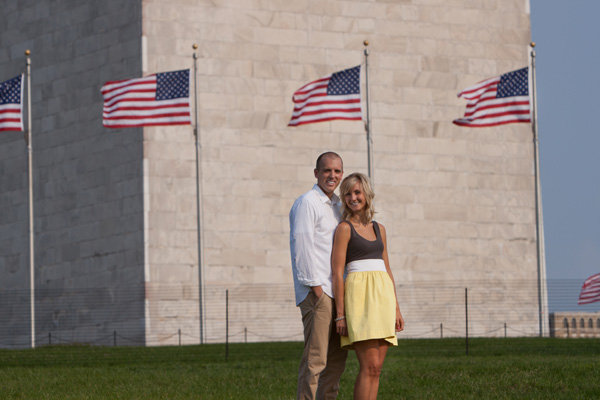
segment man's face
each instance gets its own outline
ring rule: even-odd
[[[317,184],[330,199],[338,186],[343,176],[343,171],[342,160],[334,156],[330,157],[324,157],[321,161],[319,168],[314,170],[315,177],[317,178]]]

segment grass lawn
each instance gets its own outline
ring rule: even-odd
[[[229,346],[229,357],[225,361],[225,346],[221,344],[195,346],[146,348],[125,347],[55,346],[24,350],[0,350],[0,399],[294,399],[297,366],[302,349],[301,342],[273,343],[233,344]],[[600,399],[600,339],[564,339],[530,338],[490,339],[470,339],[467,356],[464,339],[434,339],[400,340],[398,348],[392,348],[388,353],[381,380],[379,399]],[[359,365],[352,351],[341,384],[339,399],[351,399],[354,379]]]

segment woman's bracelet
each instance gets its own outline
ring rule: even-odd
[[[337,322],[345,319],[346,317],[344,316],[339,317],[335,318],[335,322]]]

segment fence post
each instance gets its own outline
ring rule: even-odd
[[[247,327],[245,327],[244,330],[244,342],[247,343]]]
[[[440,323],[440,338],[443,338],[443,323]]]
[[[225,356],[227,362],[228,359],[229,351],[229,328],[228,309],[228,288],[226,291],[226,347],[226,352]]]
[[[52,344],[51,339],[51,332],[49,332],[48,335],[49,343],[47,344],[51,345]]]
[[[468,290],[469,289],[465,288],[465,330],[466,328],[465,343],[466,355],[470,354],[469,353],[469,349],[468,322]]]
[[[570,338],[570,336],[569,323],[568,320],[566,325],[567,331],[567,338]]]
[[[179,346],[181,346],[181,329],[178,329],[178,336]]]
[[[113,345],[116,346],[117,346],[117,333],[115,329],[113,332]]]
[[[505,321],[504,326],[504,336],[506,339],[507,335],[507,325]]]

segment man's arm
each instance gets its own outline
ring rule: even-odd
[[[319,298],[324,294],[322,293],[324,293],[321,286],[319,285],[320,286],[315,286],[311,287],[311,289],[318,299]]]
[[[300,199],[293,207],[290,213],[290,242],[291,254],[295,268],[294,272],[299,282],[304,285],[312,288],[318,298],[322,295],[321,283],[313,268],[316,263],[314,258],[315,250],[315,228],[317,217],[316,211],[306,199]]]

